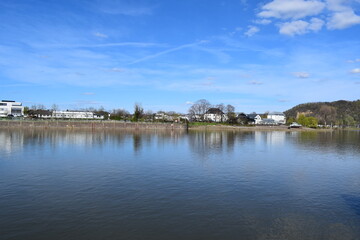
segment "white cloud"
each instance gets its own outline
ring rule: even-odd
[[[306,1],[302,0],[275,0],[267,4],[262,7],[262,11],[258,15],[259,17],[266,18],[271,18],[269,17],[284,19],[298,19],[310,16],[316,15],[322,12],[325,7],[325,5],[323,2],[315,0]]]
[[[270,24],[272,21],[268,19],[258,19],[254,21],[255,24],[266,25]]]
[[[344,5],[344,3],[349,2],[348,0],[326,0],[327,8],[331,11],[345,11],[349,9],[349,7]]]
[[[360,68],[356,68],[352,70],[351,69],[351,73],[358,74],[360,73]]]
[[[244,34],[249,37],[253,36],[254,34],[260,31],[260,29],[258,27],[254,26],[249,26],[249,28]]]
[[[308,27],[309,30],[316,32],[320,30],[321,30],[322,26],[324,25],[324,21],[318,18],[312,18]]]
[[[324,22],[320,19],[316,18],[313,18],[308,22],[302,20],[300,20],[289,22],[284,23],[280,25],[280,30],[278,31],[282,34],[293,36],[296,35],[301,35],[312,31],[316,32],[320,30],[324,24]]]
[[[306,72],[294,72],[293,75],[299,78],[309,78],[310,76],[310,74]]]
[[[184,104],[190,105],[195,104],[193,102],[189,101],[188,101]]]
[[[330,18],[327,24],[327,27],[330,29],[342,29],[347,28],[354,25],[360,24],[360,16],[356,15],[352,9],[349,9],[347,10],[333,13]]]
[[[95,36],[102,38],[107,38],[109,37],[105,34],[98,32],[94,33]]]
[[[91,92],[86,92],[82,93],[82,95],[95,95],[95,93]]]
[[[262,6],[261,10],[257,15],[260,19],[255,20],[254,23],[259,24],[269,24],[269,18],[273,18],[285,20],[286,19],[291,19],[291,21],[279,23],[274,23],[280,25],[280,33],[293,36],[294,35],[299,35],[311,32],[319,31],[325,23],[321,18],[326,19],[326,28],[331,30],[348,28],[349,27],[360,24],[360,15],[357,15],[353,5],[359,3],[359,0],[274,0]],[[318,17],[312,19],[310,22],[306,18],[310,16],[317,16]]]
[[[350,4],[353,1],[345,0],[327,0],[327,8],[332,12],[330,16],[329,17],[327,25],[328,29],[342,29],[358,24],[360,24],[360,16],[356,15]]]

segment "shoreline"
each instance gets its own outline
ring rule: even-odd
[[[76,120],[38,120],[34,121],[24,120],[2,120],[0,123],[0,129],[10,129],[16,128],[21,129],[25,128],[26,129],[127,129],[131,130],[142,129],[150,129],[178,130],[187,130],[187,124],[173,123],[157,123],[135,122],[106,121]]]
[[[28,129],[102,129],[137,130],[150,129],[169,130],[183,130],[206,131],[275,131],[298,132],[310,131],[315,132],[327,132],[336,130],[338,129],[317,129],[302,127],[304,128],[293,128],[289,129],[287,125],[271,126],[247,126],[215,125],[207,125],[193,126],[181,123],[160,123],[138,122],[103,121],[79,120],[38,120],[34,121],[24,120],[0,120],[0,129],[12,129],[16,128],[21,129],[25,128]]]
[[[218,130],[249,131],[276,131],[297,132],[302,132],[307,131],[320,132],[322,131],[327,132],[336,130],[334,129],[316,129],[304,127],[300,128],[290,128],[289,130],[288,126],[284,125],[276,126],[238,126],[218,125],[204,125],[202,126],[193,126],[189,127],[189,130],[200,130],[204,131],[211,130],[217,131]]]

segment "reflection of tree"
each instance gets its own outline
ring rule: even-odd
[[[204,159],[205,159],[212,155],[217,154],[221,155],[225,151],[229,153],[233,152],[236,143],[248,140],[250,136],[254,136],[252,132],[248,132],[216,131],[191,131],[189,134],[189,145],[191,150],[195,153],[199,155]]]
[[[141,139],[141,134],[137,133],[133,134],[133,144],[134,152],[139,152],[141,149],[142,144]]]
[[[299,132],[297,138],[292,138],[296,143],[311,149],[322,151],[330,150],[333,151],[338,151],[343,152],[350,149],[354,151],[360,152],[360,131],[353,131],[339,130],[341,131],[317,132]]]

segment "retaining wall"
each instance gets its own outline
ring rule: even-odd
[[[49,121],[43,120],[39,121],[17,120],[2,120],[0,123],[0,128],[79,128],[102,129],[171,129],[187,129],[187,125],[178,123],[153,123],[131,122],[105,121]]]

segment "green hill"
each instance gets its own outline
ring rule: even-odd
[[[301,114],[308,116],[316,117],[321,124],[332,124],[341,125],[354,126],[360,124],[360,100],[352,101],[338,100],[340,101],[328,102],[318,102],[301,104],[294,107],[284,112],[288,118],[297,118]]]

